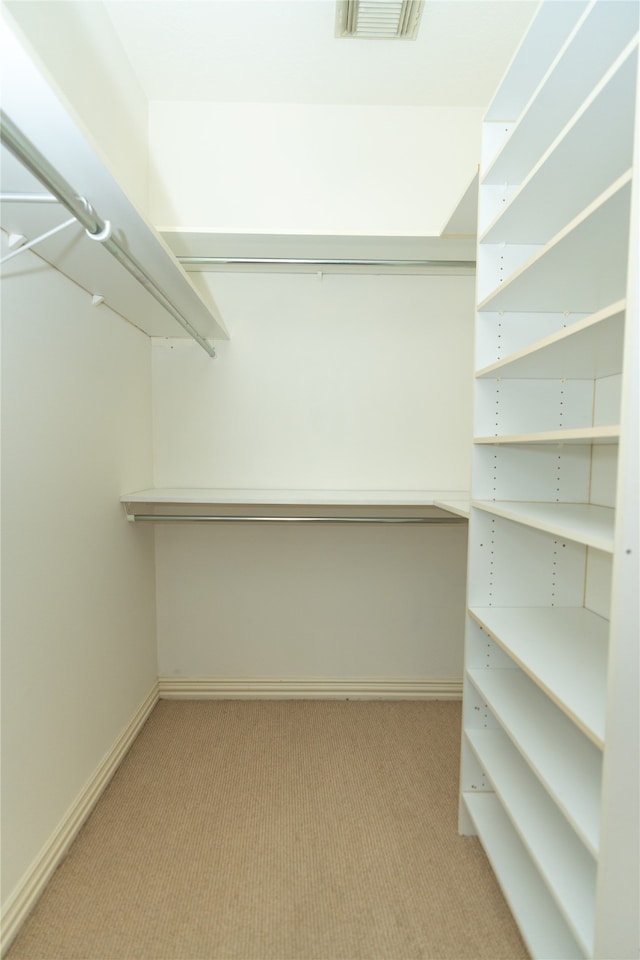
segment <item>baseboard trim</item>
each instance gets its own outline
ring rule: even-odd
[[[297,678],[275,679],[253,678],[182,678],[160,677],[158,681],[160,699],[319,699],[460,700],[462,696],[462,680],[458,678],[367,678],[349,679],[327,678]]]
[[[9,947],[27,916],[33,908],[56,869],[67,853],[72,843],[159,699],[158,683],[155,684],[65,816],[6,904],[2,918],[1,952],[2,956]]]

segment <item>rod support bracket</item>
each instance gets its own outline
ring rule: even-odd
[[[86,229],[85,231],[87,236],[91,239],[100,242],[104,242],[111,238],[112,230],[112,225],[110,220],[106,220],[103,229],[97,233],[93,233]]]

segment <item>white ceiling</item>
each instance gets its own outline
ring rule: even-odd
[[[335,0],[106,0],[105,7],[148,100],[209,100],[222,102],[358,104],[486,107],[538,4],[527,0],[426,0],[418,37],[415,41],[335,39]]]

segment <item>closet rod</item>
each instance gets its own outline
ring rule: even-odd
[[[455,524],[468,522],[465,518],[453,516],[449,517],[378,517],[324,516],[320,517],[304,516],[284,516],[192,515],[173,515],[135,514],[129,518],[134,521],[164,521],[187,522],[244,522],[279,523],[377,523],[400,524]]]
[[[67,182],[4,112],[0,110],[0,141],[35,178],[66,207],[84,228],[90,238],[97,240],[126,269],[211,357],[215,357],[215,350],[182,315],[165,294],[134,257],[125,251],[112,237],[110,223],[101,219],[86,199],[78,195]]]
[[[383,258],[342,258],[250,257],[178,256],[179,262],[185,266],[248,265],[294,265],[324,267],[323,266],[387,267],[475,269],[476,260],[395,259]]]

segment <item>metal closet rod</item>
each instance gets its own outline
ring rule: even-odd
[[[476,265],[476,260],[401,259],[381,258],[308,258],[286,257],[250,257],[178,256],[179,262],[185,266],[248,265],[296,265],[321,267],[326,266],[389,267],[475,269]]]
[[[135,522],[139,521],[170,522],[226,522],[295,523],[374,523],[397,524],[455,524],[467,522],[465,518],[455,516],[447,517],[377,517],[325,516],[321,517],[305,516],[284,516],[192,515],[172,515],[136,514],[131,516]]]
[[[166,295],[138,262],[113,239],[109,222],[102,219],[85,199],[77,193],[4,112],[0,110],[0,141],[17,159],[62,205],[66,207],[84,228],[90,237],[99,241],[102,245],[154,298],[211,357],[215,357],[215,350],[177,309]]]

